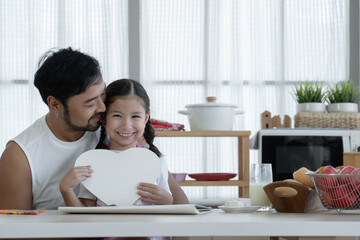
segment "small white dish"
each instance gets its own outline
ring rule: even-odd
[[[253,212],[262,207],[258,206],[252,206],[236,207],[226,207],[223,205],[217,207],[227,213],[237,213],[235,212],[242,213],[248,213]]]

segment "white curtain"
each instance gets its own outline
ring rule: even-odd
[[[290,94],[293,83],[308,80],[328,83],[348,79],[348,0],[157,0],[140,0],[140,22],[140,77],[151,98],[152,117],[172,122],[183,123],[190,130],[187,118],[177,112],[187,104],[204,102],[206,96],[215,95],[218,102],[236,104],[246,114],[236,116],[234,130],[250,130],[254,134],[260,127],[260,114],[267,109],[274,115],[289,114],[292,118],[295,113],[295,103]],[[100,61],[105,82],[129,76],[129,38],[128,34],[129,0],[0,0],[0,153],[4,150],[6,142],[23,130],[48,110],[32,84],[38,58],[50,48],[72,47],[91,54]],[[159,138],[156,143],[161,151],[167,156],[170,172],[237,172],[237,155],[236,140],[231,138],[189,138]],[[185,187],[190,198],[217,197],[232,198],[238,194],[235,187]],[[252,154],[251,161],[255,161],[256,155]]]
[[[172,122],[183,123],[190,130],[187,117],[176,112],[188,104],[205,102],[206,96],[216,96],[218,102],[235,104],[246,113],[236,117],[235,130],[250,130],[254,135],[260,128],[260,114],[267,109],[274,115],[288,115],[293,118],[295,113],[295,102],[290,93],[294,83],[307,80],[331,83],[348,78],[348,1],[340,0],[211,0],[196,1],[190,0],[142,0],[141,6],[141,81],[146,85],[152,101],[152,113],[153,117]],[[167,155],[170,172],[237,172],[237,147],[235,139],[167,139],[160,138],[158,142],[159,148]],[[187,187],[186,191],[192,197],[236,197],[236,188],[222,187]],[[251,153],[251,161],[256,161],[256,154]]]
[[[42,101],[37,90],[33,85],[34,74],[37,68],[37,63],[40,56],[51,48],[71,47],[92,55],[100,62],[105,82],[119,78],[128,77],[128,0],[109,0],[105,1],[89,0],[0,0],[0,120],[0,153],[4,150],[6,142],[22,131],[36,119],[47,112],[47,107]]]

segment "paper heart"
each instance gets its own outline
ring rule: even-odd
[[[90,165],[93,170],[92,177],[91,177],[81,183],[98,198],[106,204],[115,204],[118,206],[131,205],[140,197],[137,194],[137,187],[140,182],[154,183],[161,173],[161,161],[156,154],[149,150],[144,148],[133,148],[120,152],[116,152],[109,150],[104,150],[98,149],[88,151],[80,155],[76,161],[75,166],[83,166]]]

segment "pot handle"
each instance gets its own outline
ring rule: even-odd
[[[237,110],[236,109],[235,114],[243,114],[245,112],[241,110]]]
[[[189,115],[189,112],[186,110],[179,110],[178,113],[185,115]]]

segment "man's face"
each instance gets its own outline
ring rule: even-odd
[[[78,95],[73,96],[69,98],[67,102],[67,106],[64,110],[64,120],[67,125],[73,130],[78,131],[94,131],[98,129],[100,125],[100,121],[104,112],[105,112],[106,108],[104,103],[105,99],[105,84],[102,80],[99,84],[93,85],[89,87],[86,91]]]

